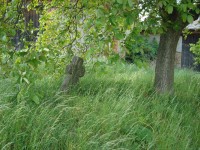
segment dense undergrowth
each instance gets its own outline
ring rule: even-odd
[[[136,149],[156,149],[177,150],[190,149],[192,150],[200,148],[200,88],[200,73],[184,70],[176,70],[175,79],[175,92],[173,96],[165,95],[157,95],[152,88],[153,82],[153,70],[149,69],[138,69],[131,65],[105,66],[96,69],[87,69],[86,75],[82,78],[80,84],[68,95],[58,92],[61,81],[59,77],[52,75],[37,81],[19,94],[20,87],[14,84],[13,80],[9,79],[0,79],[0,148],[4,150],[13,149],[17,150],[28,149],[32,150],[41,149],[94,150],[123,149],[127,149],[131,150]],[[37,105],[31,99],[35,94],[39,97]]]

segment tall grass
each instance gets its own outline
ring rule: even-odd
[[[181,150],[196,149],[200,148],[200,79],[200,74],[186,70],[177,70],[175,78],[175,92],[173,96],[165,95],[157,95],[152,88],[153,80],[153,71],[150,69],[138,69],[131,65],[108,66],[95,70],[89,69],[86,74],[81,80],[80,84],[73,89],[70,94],[59,93],[60,79],[53,76],[46,77],[42,80],[36,82],[26,90],[25,89],[19,99],[19,87],[15,86],[11,80],[0,80],[0,147],[4,150],[13,149],[18,150],[27,149],[34,150],[39,149],[94,150],[101,150],[116,149],[120,150],[147,149]],[[40,105],[36,104],[30,99],[35,94],[39,95]]]

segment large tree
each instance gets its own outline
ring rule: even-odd
[[[164,29],[162,33],[161,33],[157,59],[155,73],[155,82],[154,82],[156,90],[162,93],[167,91],[168,92],[173,92],[174,74],[174,65],[176,49],[179,38],[183,30],[187,25],[188,23],[192,23],[195,18],[196,20],[199,16],[199,4],[193,0],[179,0],[181,1],[173,0],[170,0],[166,1],[159,1],[158,4],[159,5],[158,10],[158,14],[161,18],[161,25]]]
[[[150,33],[155,32],[160,34],[160,40],[156,64],[154,85],[157,92],[162,93],[173,93],[174,75],[174,66],[176,49],[179,38],[181,35],[184,28],[190,23],[191,23],[199,17],[200,7],[200,2],[197,0],[150,0],[152,1],[146,0],[113,0],[110,5],[116,9],[127,19],[130,24],[131,19],[133,22],[138,21],[143,17],[147,18],[141,23],[142,25],[141,30],[150,30]],[[109,17],[112,16],[112,12],[113,8],[110,8],[111,10]],[[141,24],[135,24],[133,28],[134,31],[134,27]],[[129,17],[135,17],[133,16],[138,16],[132,19]],[[111,17],[111,25],[113,21],[114,22]],[[115,30],[119,27],[117,27],[113,30]],[[119,30],[123,32],[123,29]]]

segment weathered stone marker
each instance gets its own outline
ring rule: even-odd
[[[74,56],[71,63],[70,64],[66,66],[66,72],[65,70],[66,75],[65,79],[62,84],[61,86],[61,90],[67,92],[69,92],[70,88],[75,85],[79,82],[79,78],[84,76],[85,72],[85,68],[83,64],[83,59],[77,56]]]

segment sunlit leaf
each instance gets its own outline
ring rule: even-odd
[[[158,4],[158,5],[161,9],[163,6],[163,4],[161,0]]]
[[[190,23],[192,23],[194,20],[192,16],[190,15],[187,16],[187,21]]]
[[[117,0],[118,3],[121,4],[123,3],[123,0]]]
[[[97,17],[105,16],[104,15],[104,13],[102,9],[98,9],[96,12]]]
[[[111,24],[115,26],[116,24],[116,17],[115,16],[111,16],[110,15],[109,20],[111,23]]]
[[[35,94],[32,98],[32,101],[36,103],[37,104],[41,103],[40,102],[40,100],[38,96],[36,95]]]
[[[124,38],[124,34],[119,32],[115,34],[115,38],[118,40],[120,40]]]
[[[167,9],[168,14],[172,14],[173,10],[173,6],[169,5],[168,4]]]
[[[127,15],[127,21],[128,25],[129,25],[133,24],[134,20],[133,16],[129,15],[128,17]]]
[[[128,0],[128,3],[130,7],[133,7],[133,1],[132,0]]]
[[[7,42],[7,36],[5,34],[2,38],[3,43],[4,42]]]
[[[127,7],[127,0],[123,0],[123,9],[125,10]]]
[[[182,15],[183,22],[186,22],[187,20],[187,15],[188,14],[184,13]]]
[[[24,81],[28,84],[30,84],[29,80],[27,78],[23,78]]]

